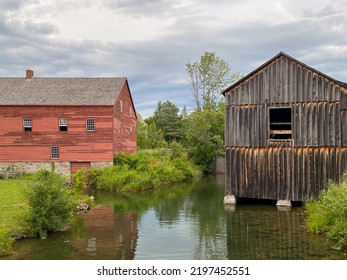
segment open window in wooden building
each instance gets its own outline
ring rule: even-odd
[[[270,139],[277,139],[281,140],[292,139],[292,129],[291,112],[291,108],[285,107],[287,108],[270,108],[269,111],[270,133]]]

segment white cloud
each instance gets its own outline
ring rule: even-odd
[[[0,0],[0,59],[3,67],[0,68],[0,76],[23,76],[26,68],[33,68],[38,76],[128,76],[136,106],[145,118],[152,114],[159,100],[169,100],[180,106],[191,106],[189,85],[186,81],[185,64],[197,60],[206,51],[215,51],[217,55],[228,61],[233,71],[247,74],[282,50],[311,66],[339,80],[347,81],[347,39],[346,35],[347,17],[347,0],[332,1],[328,0],[241,0],[237,1],[221,0],[217,1],[201,0]]]

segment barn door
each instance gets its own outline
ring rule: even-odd
[[[79,170],[83,168],[88,169],[92,168],[91,167],[91,162],[71,162],[71,174],[73,174],[77,172]]]

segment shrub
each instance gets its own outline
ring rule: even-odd
[[[346,242],[347,238],[347,180],[345,175],[344,178],[340,184],[330,183],[327,190],[322,192],[318,200],[316,201],[309,201],[305,206],[305,211],[307,215],[307,220],[306,218],[307,225],[310,231],[316,234],[327,232],[331,239],[336,240],[341,243]]]
[[[78,170],[76,173],[71,175],[71,184],[73,192],[74,192],[77,194],[81,194],[83,190],[83,189],[87,188],[86,182],[87,178],[86,173],[87,175],[87,170],[83,168],[83,169]]]
[[[154,150],[145,150],[133,155],[119,154],[114,157],[114,166],[105,168],[95,177],[96,181],[96,187],[100,189],[119,191],[135,191],[159,187],[159,186],[186,180],[198,174],[196,167],[190,162],[187,155],[180,144],[172,143],[172,154],[170,155],[163,156],[164,151]]]
[[[30,183],[30,187],[26,192],[26,196],[30,209],[30,213],[29,218],[34,231],[42,238],[46,237],[47,233],[64,229],[68,223],[72,215],[73,206],[71,193],[65,186],[65,179],[48,171],[43,171],[38,173]]]

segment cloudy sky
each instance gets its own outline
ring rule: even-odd
[[[179,107],[194,107],[185,69],[186,63],[197,61],[205,51],[214,51],[220,57],[229,62],[233,72],[246,74],[277,54],[282,51],[323,72],[338,80],[347,82],[347,0],[180,0],[0,0],[0,77],[23,77],[26,69],[33,69],[38,77],[128,77],[136,108],[144,118],[152,115],[158,101],[170,100]]]

